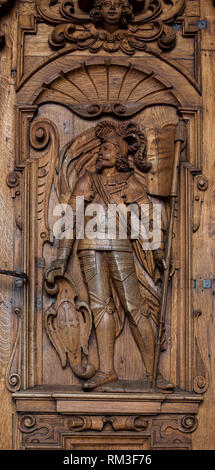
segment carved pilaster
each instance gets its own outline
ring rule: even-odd
[[[21,374],[20,351],[21,343],[20,345],[21,335],[21,312],[19,308],[16,308],[15,311],[17,318],[17,328],[15,340],[12,349],[11,355],[8,364],[6,372],[6,385],[9,391],[11,392],[15,392],[19,390],[20,390],[22,382]],[[15,371],[14,369],[14,363],[16,361]]]
[[[205,192],[208,188],[208,179],[203,175],[198,175],[195,179],[194,186],[194,190],[193,211],[193,232],[197,232],[200,226],[201,221],[202,207],[202,206],[204,202],[204,196]]]

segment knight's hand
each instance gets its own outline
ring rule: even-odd
[[[170,263],[170,271],[169,278],[172,278],[174,276],[176,269],[173,261],[171,258]]]
[[[159,267],[164,270],[167,269],[167,266],[165,258],[165,253],[162,249],[158,249],[154,251],[154,259],[156,263],[158,266]]]
[[[64,276],[66,270],[67,264],[67,260],[61,259],[57,259],[53,261],[52,262],[48,269],[45,272],[44,277],[45,281],[49,284],[54,284],[55,282],[56,277],[60,277]]]

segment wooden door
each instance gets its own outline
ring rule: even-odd
[[[32,0],[1,2],[1,181],[1,297],[0,301],[1,449],[214,449],[213,360],[214,355],[213,334],[213,131],[214,6],[212,1],[112,0],[85,2]],[[81,196],[85,209],[91,202],[102,205],[104,211],[113,203],[135,204],[139,211],[141,204],[161,206],[161,245],[142,248],[139,240],[104,241],[70,240],[65,236],[57,237],[59,227],[62,234],[68,230],[67,211],[75,210],[76,222],[80,211],[74,205],[75,195]],[[101,161],[109,147],[115,159],[111,172]]]

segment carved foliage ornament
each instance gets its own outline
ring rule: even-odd
[[[123,431],[133,431],[129,435],[130,447],[136,433],[134,445],[143,445],[147,440],[150,445],[150,449],[157,450],[168,448],[173,450],[180,449],[191,449],[191,434],[197,429],[198,423],[196,416],[191,414],[178,416],[174,415],[167,420],[166,417],[156,417],[136,415],[132,416],[118,415],[105,416],[91,415],[89,416],[77,415],[70,417],[67,415],[58,417],[41,415],[24,414],[19,417],[18,428],[22,435],[22,444],[25,449],[41,449],[44,444],[50,449],[55,449],[59,444],[65,449],[65,439],[69,441],[70,445],[82,441],[82,449],[85,441],[91,439],[93,449],[102,442],[103,448],[110,448],[110,443],[114,446],[121,444],[128,434]],[[138,441],[137,432],[140,436]],[[127,439],[124,444],[128,444]],[[109,425],[109,429],[105,428]],[[79,439],[77,437],[82,434]]]
[[[176,36],[175,31],[167,24],[172,22],[182,12],[186,0],[78,0],[79,12],[76,11],[72,0],[36,0],[38,12],[41,18],[46,22],[56,26],[50,35],[49,42],[52,48],[60,49],[65,46],[67,42],[73,43],[74,50],[83,50],[88,49],[90,52],[95,53],[102,49],[108,52],[115,52],[120,49],[127,54],[132,54],[137,50],[145,50],[147,43],[154,41],[158,41],[158,45],[163,51],[168,50],[175,46],[176,40]]]

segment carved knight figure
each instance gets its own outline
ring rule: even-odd
[[[56,278],[64,277],[70,257],[75,245],[80,263],[82,275],[86,286],[96,334],[99,360],[99,369],[83,383],[83,390],[90,390],[109,382],[115,381],[117,377],[114,367],[114,352],[115,338],[119,333],[116,318],[116,311],[120,312],[120,307],[128,318],[130,329],[141,355],[145,367],[148,384],[152,384],[154,362],[155,344],[153,329],[149,320],[150,308],[146,297],[141,294],[138,279],[136,265],[140,264],[155,283],[160,276],[160,271],[165,270],[164,233],[163,229],[159,248],[144,251],[139,239],[131,238],[130,234],[129,219],[126,229],[127,237],[120,238],[120,219],[117,218],[117,236],[112,238],[108,235],[106,224],[102,236],[89,239],[86,235],[81,239],[75,240],[75,223],[73,227],[73,236],[68,239],[62,238],[59,242],[57,258],[46,271],[45,279],[48,286],[54,285]],[[110,204],[120,205],[122,209],[129,205],[135,204],[140,213],[142,207],[147,207],[146,212],[149,216],[149,225],[152,224],[153,207],[144,185],[134,174],[134,165],[142,172],[148,171],[150,166],[146,158],[145,146],[146,142],[143,132],[134,123],[118,124],[111,121],[105,121],[98,124],[95,129],[95,134],[99,147],[95,163],[95,170],[87,169],[79,178],[76,171],[76,181],[73,185],[73,190],[68,200],[69,206],[72,207],[77,226],[78,213],[75,214],[77,197],[84,199],[85,209],[92,203],[102,206],[106,216]],[[157,387],[166,390],[172,389],[173,385],[164,379],[162,375],[158,372]],[[63,166],[66,160],[71,160],[66,151],[61,157],[58,169],[58,179],[63,176]],[[65,190],[61,181],[59,198]],[[85,227],[90,217],[85,216],[84,221]],[[79,157],[81,145],[79,140]]]

